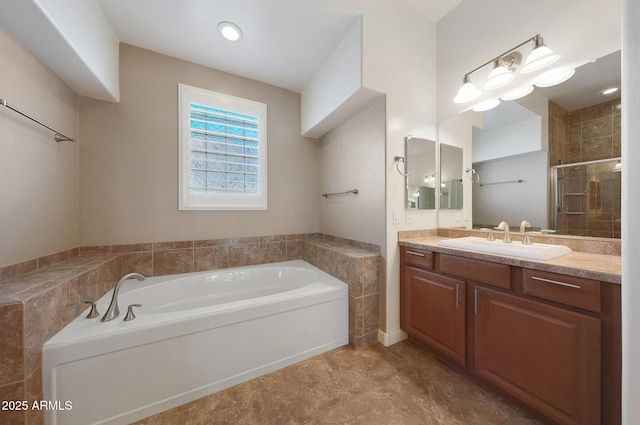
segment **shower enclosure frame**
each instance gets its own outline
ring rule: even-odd
[[[566,195],[564,192],[564,188],[560,189],[560,180],[562,180],[574,170],[580,167],[609,162],[621,162],[621,157],[611,158],[563,164],[556,165],[551,167],[551,192],[550,219],[550,228],[557,230],[558,222],[558,213],[563,211],[559,210],[563,207],[561,196]],[[569,169],[563,173],[559,179],[558,175],[559,171]]]

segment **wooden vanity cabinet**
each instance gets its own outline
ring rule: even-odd
[[[412,267],[407,267],[405,273],[406,290],[405,297],[405,316],[406,332],[435,348],[460,364],[465,365],[465,282]]]
[[[401,299],[403,299],[401,317],[401,328],[419,340],[437,349],[443,354],[461,365],[465,365],[465,281],[440,275],[433,272],[433,253],[425,250],[403,248],[401,260]]]
[[[600,375],[600,319],[591,316],[545,304],[476,285],[475,330],[475,373],[557,422],[563,424],[588,425],[600,423]]]
[[[414,338],[462,366],[466,372],[505,392],[555,423],[565,425],[620,424],[620,296],[619,285],[459,256],[401,247],[401,328]]]

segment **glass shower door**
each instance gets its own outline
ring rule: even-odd
[[[570,235],[613,238],[620,238],[621,194],[621,168],[620,157],[611,159],[600,160],[569,164],[565,164],[552,167],[552,226],[558,234],[566,234]]]

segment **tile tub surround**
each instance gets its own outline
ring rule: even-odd
[[[8,277],[0,281],[0,365],[0,400],[25,400],[29,401],[42,400],[41,369],[41,350],[44,343],[85,309],[84,300],[95,300],[111,289],[122,275],[122,260],[120,255],[107,255],[76,257],[64,259],[66,254],[60,254],[61,260],[16,276]],[[0,412],[0,422],[4,424],[35,424],[43,422],[42,412],[35,410]]]
[[[139,421],[132,425],[207,424],[242,424],[265,425],[300,424],[315,425],[343,424],[382,425],[461,425],[472,424],[495,425],[542,425],[542,423],[503,398],[482,388],[449,367],[408,339],[387,348],[377,344],[358,350],[342,347],[211,395]]]
[[[320,241],[346,247],[359,248],[367,251],[379,253],[380,249],[377,245],[316,233],[295,234],[223,239],[178,241],[114,245],[79,247],[79,255],[121,254],[123,259],[123,273],[136,272],[148,277],[219,269],[271,263],[292,260],[303,259],[303,243],[311,241]]]
[[[157,276],[219,269],[302,259],[328,273],[349,285],[349,325],[350,343],[357,349],[377,342],[379,325],[381,268],[380,246],[325,234],[313,233],[210,240],[179,241],[105,246],[81,247],[79,251],[81,255],[112,254],[121,254],[123,259],[123,273],[138,272],[145,276]]]
[[[302,259],[348,284],[349,288],[349,337],[350,345],[357,349],[377,343],[379,327],[381,279],[381,257],[378,247],[364,246],[353,244],[343,239],[328,237],[306,240],[303,249]]]
[[[43,343],[86,309],[85,300],[96,300],[111,289],[124,274],[135,271],[147,276],[155,276],[303,259],[349,284],[349,322],[350,344],[359,348],[376,342],[379,324],[381,260],[379,246],[329,235],[314,233],[303,234],[212,240],[165,242],[78,248],[0,268],[0,379],[0,393],[2,400],[38,400],[42,399],[41,378],[41,350]],[[36,411],[21,412],[0,412],[0,423],[21,424],[42,423],[42,416]]]

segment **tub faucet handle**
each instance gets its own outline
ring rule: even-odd
[[[124,318],[124,321],[130,321],[134,319],[136,317],[133,312],[133,307],[142,307],[142,305],[140,304],[133,304],[128,306],[128,310]]]
[[[84,301],[84,303],[89,304],[91,304],[91,308],[86,318],[90,319],[99,316],[99,313],[97,309],[96,303],[91,301]]]

